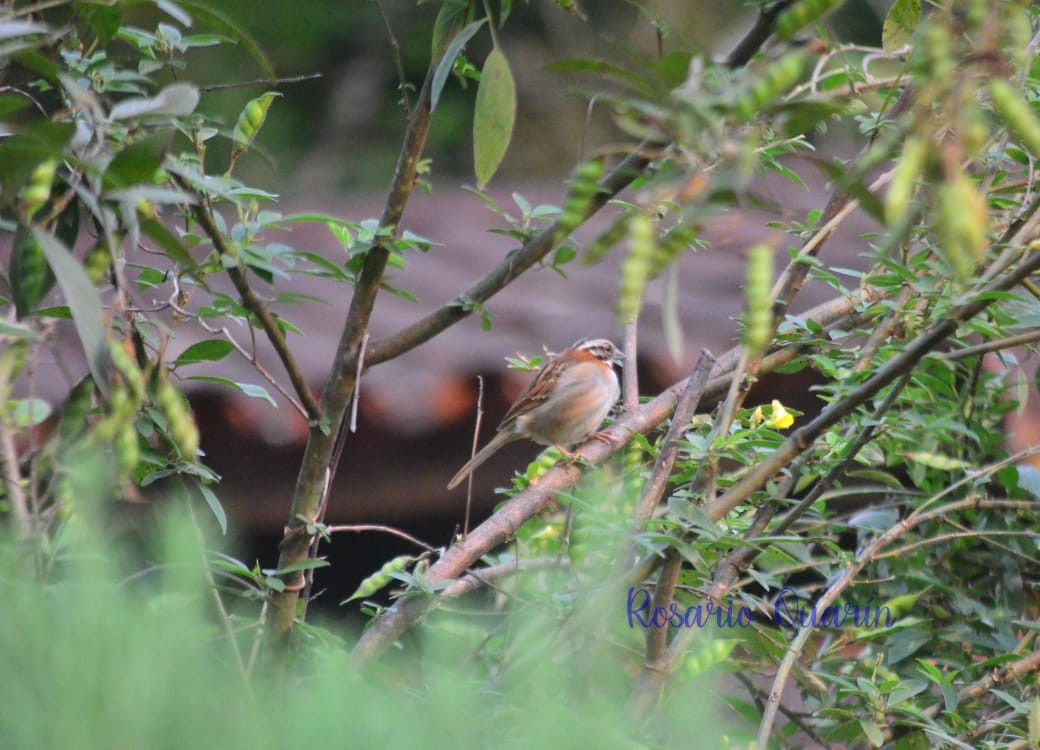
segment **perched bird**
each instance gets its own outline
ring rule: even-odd
[[[528,438],[544,445],[555,445],[565,456],[573,457],[562,445],[577,443],[590,436],[599,426],[619,397],[620,388],[613,364],[624,357],[613,343],[605,339],[581,339],[542,366],[526,389],[518,396],[498,427],[496,436],[461,468],[448,485],[448,490],[456,487],[472,472],[506,444],[522,438]]]

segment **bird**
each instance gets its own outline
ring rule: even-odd
[[[455,474],[447,488],[453,489],[503,446],[521,438],[527,438],[544,445],[554,445],[565,457],[574,458],[563,446],[580,442],[594,433],[619,398],[620,386],[613,365],[623,359],[623,355],[612,342],[606,339],[578,339],[570,348],[555,355],[540,368],[528,386],[516,399],[498,426],[496,435]]]

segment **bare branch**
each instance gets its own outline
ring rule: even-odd
[[[260,78],[249,81],[213,84],[199,87],[199,92],[206,93],[219,90],[241,88],[245,88],[257,86],[278,86],[286,84],[293,84],[322,78],[323,74],[319,72],[315,73],[281,78]]]

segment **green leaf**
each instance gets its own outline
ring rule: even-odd
[[[39,398],[27,398],[29,399],[14,400],[7,403],[7,420],[10,425],[17,428],[25,428],[37,425],[46,420],[53,410],[49,403]]]
[[[171,260],[175,262],[183,271],[192,271],[196,269],[197,265],[175,236],[159,222],[153,219],[145,218],[140,221],[141,232],[155,242]]]
[[[204,362],[220,361],[234,350],[234,346],[229,342],[221,339],[214,339],[195,343],[187,348],[175,361],[173,367],[179,367]]]
[[[919,22],[921,11],[920,0],[895,0],[884,21],[882,32],[882,46],[887,51],[892,51],[905,45],[909,40]]]
[[[444,86],[458,56],[464,46],[488,19],[484,18],[465,27],[454,37],[437,65],[431,85],[431,98],[430,109],[431,113],[435,110]]]
[[[73,322],[85,354],[88,366],[98,388],[107,396],[108,392],[108,348],[101,304],[96,290],[89,280],[82,266],[60,240],[40,228],[33,228],[32,233],[49,264],[65,297],[73,318]]]
[[[83,3],[79,5],[78,9],[96,35],[98,46],[103,48],[115,35],[121,24],[122,20],[121,9],[117,6],[108,7]]]
[[[211,489],[204,485],[199,485],[199,490],[214,516],[224,535],[226,535],[228,524],[226,514],[219,500]]]
[[[16,231],[13,242],[10,264],[10,280],[17,318],[22,320],[54,286],[55,278],[38,244],[33,238],[28,229],[20,225]]]
[[[860,725],[866,737],[874,747],[880,747],[884,742],[884,737],[879,725],[875,721],[866,719],[860,719]]]
[[[176,83],[163,88],[155,97],[132,97],[121,101],[112,108],[110,115],[111,120],[120,120],[134,118],[144,115],[158,114],[178,116],[186,116],[192,114],[198,104],[200,95],[198,89],[194,85],[186,83]]]
[[[46,160],[61,158],[64,148],[75,132],[75,125],[71,123],[57,123],[46,120],[41,120],[30,123],[0,143],[0,175],[5,195],[12,196],[17,195],[38,165]]]
[[[273,406],[277,408],[277,405],[265,388],[261,386],[253,384],[235,382],[224,378],[209,376],[193,376],[184,379],[211,383],[231,388],[249,397],[263,399]]]
[[[134,185],[151,182],[169,146],[173,134],[173,130],[165,130],[136,140],[116,155],[109,164],[104,175],[104,181],[108,189],[125,188]]]
[[[489,55],[483,68],[476,98],[474,118],[474,161],[478,188],[483,189],[496,171],[508,148],[512,135],[516,112],[516,88],[508,61],[497,46]]]

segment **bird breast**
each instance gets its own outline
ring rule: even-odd
[[[617,377],[612,368],[605,368],[601,362],[579,362],[561,373],[550,398],[517,419],[518,427],[532,439],[543,444],[573,444],[586,438],[599,427],[618,398],[620,391]]]

